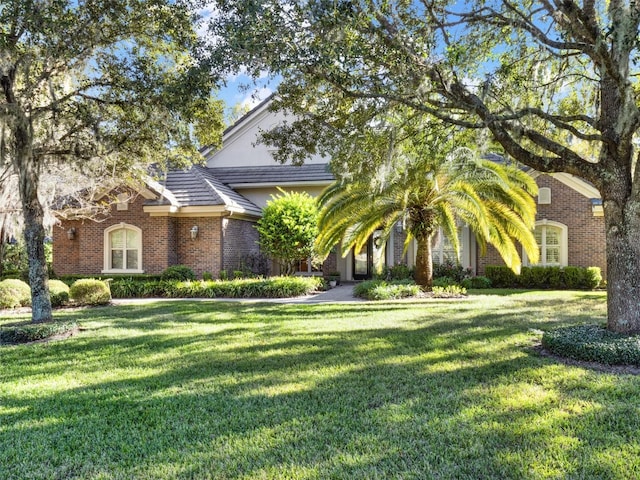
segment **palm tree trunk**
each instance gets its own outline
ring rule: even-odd
[[[431,291],[433,284],[433,273],[432,250],[432,236],[428,235],[423,236],[416,236],[417,248],[415,275],[415,281],[424,291]]]

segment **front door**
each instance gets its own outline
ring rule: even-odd
[[[354,253],[353,260],[353,276],[354,280],[362,280],[371,278],[372,262],[373,259],[372,254],[373,249],[372,246],[372,238],[371,237],[358,253]]]

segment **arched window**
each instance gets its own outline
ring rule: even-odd
[[[143,273],[142,266],[142,231],[137,227],[122,223],[105,229],[104,236],[104,272],[125,273]]]
[[[568,262],[568,229],[566,225],[557,222],[546,220],[536,222],[534,234],[539,249],[540,255],[539,262],[535,265],[546,266],[567,266]],[[524,265],[530,264],[523,251]]]

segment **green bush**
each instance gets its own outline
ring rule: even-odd
[[[584,268],[568,266],[563,269],[564,275],[564,282],[567,289],[578,289],[582,288],[585,284],[585,277],[586,271]]]
[[[76,322],[52,322],[48,323],[27,324],[16,326],[7,326],[0,328],[0,342],[7,343],[25,343],[45,339],[57,335],[65,334],[74,330],[78,327]]]
[[[161,276],[161,280],[180,280],[184,281],[189,280],[195,280],[196,278],[194,271],[189,267],[185,265],[175,265],[169,267],[162,272]]]
[[[491,288],[492,284],[490,279],[486,277],[482,276],[477,276],[468,278],[462,280],[461,286],[467,289],[486,289]]]
[[[49,280],[49,286],[50,298],[52,307],[59,307],[68,303],[70,295],[69,290],[70,292],[69,286],[63,282],[59,280]]]
[[[520,275],[516,276],[507,266],[487,266],[485,272],[494,287],[503,288],[511,288],[515,287],[532,288],[573,289],[579,288],[586,289],[593,289],[600,285],[602,278],[600,268],[596,267],[565,267],[563,268],[554,266],[544,267],[540,266],[526,267],[522,267]]]
[[[613,365],[631,365],[640,366],[640,335],[631,336],[613,333],[598,325],[577,325],[558,329],[544,333],[542,339],[542,345],[549,351],[560,356],[581,360]]]
[[[595,289],[601,284],[602,280],[602,276],[601,271],[599,267],[587,267],[584,278],[584,287],[590,289]]]
[[[505,266],[487,266],[485,269],[485,276],[490,279],[493,287],[500,288],[512,288],[517,286],[518,282],[516,274],[509,268]]]
[[[156,297],[173,298],[251,298],[284,298],[305,295],[323,288],[323,279],[319,277],[273,277],[266,279],[237,279],[225,281],[178,281],[174,280],[143,282],[121,281],[114,281],[111,285],[111,292],[114,298],[129,298],[133,297],[142,298]]]
[[[411,280],[398,280],[389,282],[384,280],[377,279],[361,282],[355,286],[353,292],[355,296],[372,300],[389,300],[410,297],[419,295],[421,291],[419,287]]]
[[[455,283],[459,283],[465,278],[472,276],[472,270],[470,267],[465,269],[458,263],[447,259],[441,264],[437,263],[433,263],[433,274],[434,278],[443,277],[447,277],[455,279]]]
[[[433,279],[433,286],[444,287],[446,287],[452,285],[458,285],[458,281],[455,279],[451,277],[443,276],[445,277],[438,277]]]
[[[21,280],[15,279],[6,279],[1,281],[0,282],[0,308],[16,308],[22,306],[29,306],[31,302],[31,294],[29,285]]]
[[[213,278],[213,276],[211,272],[205,271],[202,275],[202,279],[205,281],[211,281]]]
[[[446,286],[434,286],[432,290],[432,294],[434,298],[455,298],[459,297],[466,296],[467,292],[465,288],[461,286],[457,285],[450,285]]]
[[[397,265],[389,266],[384,266],[381,272],[377,277],[383,280],[410,280],[414,279],[414,268],[409,268],[406,264],[402,263]]]
[[[107,283],[103,281],[94,279],[82,279],[74,282],[70,288],[70,295],[76,304],[81,305],[103,305],[109,303],[111,299],[110,289]]]

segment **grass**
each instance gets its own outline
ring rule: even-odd
[[[285,305],[250,303],[178,302],[57,312],[58,320],[78,320],[85,330],[65,341],[0,348],[0,479],[437,479],[640,478],[640,377],[616,375],[561,364],[536,354],[531,347],[540,340],[539,329],[604,320],[605,298],[602,292],[539,292],[491,292],[462,300],[336,305]],[[20,317],[12,316],[0,322],[14,322]]]

